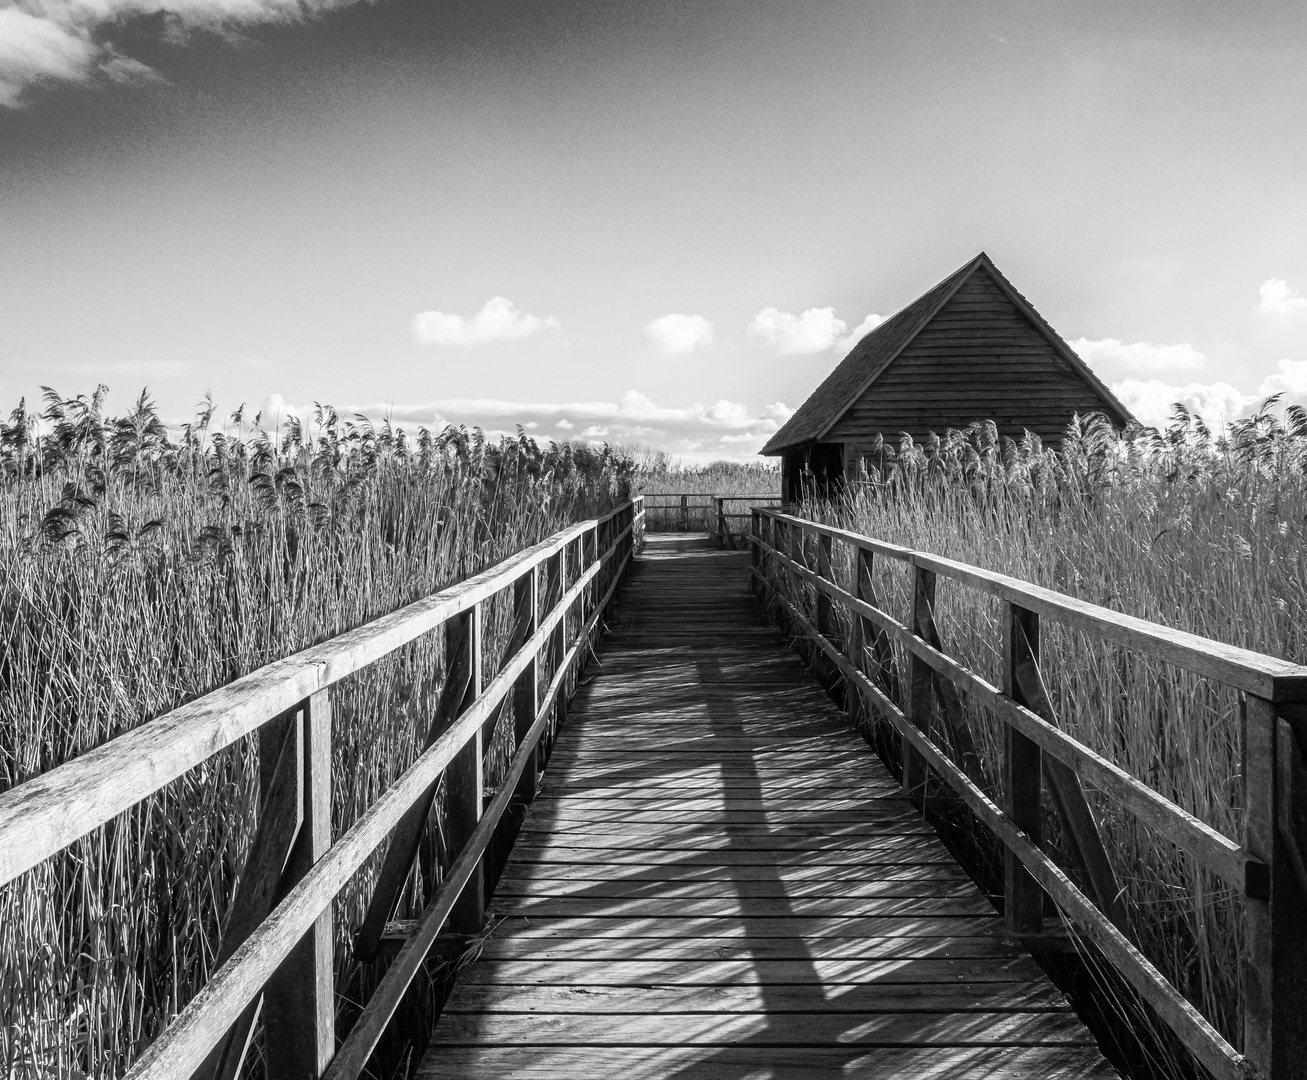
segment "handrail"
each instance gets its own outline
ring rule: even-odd
[[[826,537],[845,541],[860,549],[885,556],[951,578],[1038,614],[1049,616],[1076,629],[1085,631],[1241,690],[1275,702],[1307,702],[1307,667],[1131,616],[990,570],[866,537],[856,533],[789,515],[769,512],[769,516]]]
[[[479,926],[484,906],[477,872],[495,829],[516,790],[529,779],[533,792],[537,743],[559,718],[582,658],[632,559],[644,512],[639,496],[603,516],[573,525],[469,579],[332,640],[271,664],[0,795],[0,884],[8,882],[243,737],[264,727],[259,756],[272,751],[277,766],[224,937],[240,925],[243,941],[223,940],[225,962],[131,1067],[128,1077],[238,1076],[260,996],[271,980],[298,976],[295,994],[264,995],[264,1010],[289,1018],[291,1054],[296,1074],[353,1080],[363,1068],[440,928],[452,914]],[[450,829],[458,856],[429,903],[416,935],[401,949],[340,1052],[335,1052],[330,925],[334,897],[389,835],[392,847],[402,843],[401,822],[428,803],[442,779],[467,829]],[[341,679],[445,623],[447,661],[441,733],[341,837],[329,839],[329,688]],[[529,724],[516,717],[517,746],[508,772],[488,806],[483,798],[482,731],[499,716],[510,696],[529,708]],[[485,685],[480,671],[482,606],[512,588],[519,622],[500,670]],[[306,827],[315,850],[306,865],[286,856]],[[379,885],[372,903],[385,913],[397,898]],[[403,879],[416,854],[416,839],[399,857]],[[542,663],[550,666],[551,679],[543,698],[537,690]],[[290,806],[289,824],[280,823],[275,808]],[[274,866],[270,880],[257,881],[266,864]]]
[[[809,641],[845,685],[851,712],[862,704],[884,717],[899,739],[906,787],[916,790],[927,762],[1007,849],[1005,909],[1013,933],[1039,933],[1045,892],[1151,1006],[1197,1059],[1218,1078],[1299,1076],[1306,1047],[1294,1009],[1304,1005],[1295,980],[1307,955],[1303,897],[1307,895],[1307,831],[1299,821],[1307,771],[1295,725],[1307,720],[1307,667],[1152,624],[1014,578],[763,507],[753,509],[751,579],[760,597],[779,608],[795,639]],[[1247,732],[1243,764],[1247,809],[1245,836],[1236,843],[1060,729],[1038,664],[1039,615],[1244,691]],[[1116,882],[1079,782],[1081,776],[1233,888],[1245,901],[1245,1022],[1243,1054],[1236,1050],[1124,936]],[[937,576],[997,597],[1004,601],[1005,649],[1004,686],[996,687],[945,653],[933,619]],[[977,762],[965,760],[971,737],[959,692],[990,708],[1005,728],[1003,806],[999,807]],[[1092,900],[1039,848],[1041,774],[1052,790],[1074,862],[1096,896]],[[870,568],[876,554],[906,564],[914,576],[911,626],[880,609]],[[901,706],[870,677],[892,657],[895,644],[910,667],[908,700]],[[834,580],[831,545],[838,540],[853,553],[856,595]],[[962,762],[955,761],[931,736],[932,690]],[[785,591],[812,597],[815,619],[790,600]],[[845,637],[833,617],[835,604],[848,613],[850,631]],[[816,562],[808,557],[809,539],[816,539]]]
[[[726,504],[741,503],[757,504],[782,501],[781,494],[761,495],[721,495],[712,493],[665,492],[641,492],[643,499],[672,499],[677,501],[666,503],[647,503],[647,510],[660,521],[669,524],[675,521],[674,531],[689,531],[693,520],[695,525],[713,533],[719,547],[733,546],[736,538],[744,539],[746,535],[742,530],[732,530],[731,521],[751,521],[751,512],[733,512],[726,509]]]

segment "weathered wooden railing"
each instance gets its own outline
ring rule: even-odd
[[[603,517],[574,525],[475,576],[340,637],[278,661],[119,737],[0,796],[0,885],[6,884],[252,732],[258,731],[262,806],[258,828],[226,923],[218,969],[129,1070],[131,1078],[236,1077],[259,1015],[265,1024],[267,1073],[271,1078],[357,1078],[443,926],[466,933],[479,931],[485,913],[483,856],[512,799],[535,794],[542,738],[558,721],[599,621],[629,566],[643,512],[638,498]],[[418,758],[342,836],[330,836],[331,686],[340,680],[444,625],[447,674],[428,744]],[[367,915],[355,935],[355,954],[364,960],[375,957],[383,929],[412,866],[440,780],[447,790],[444,838],[455,859],[339,1049],[334,1024],[332,903],[339,891],[389,836],[390,841]],[[511,696],[516,750],[499,788],[487,801],[483,788],[483,731],[493,729]],[[500,670],[488,681],[483,671],[482,612],[495,596],[512,589],[513,629]]]
[[[780,495],[721,495],[713,494],[644,492],[641,497],[645,500],[647,528],[651,531],[707,532],[714,536],[719,547],[731,546],[736,538],[747,540],[747,524],[752,516],[748,509],[735,509],[740,503],[749,506],[781,501]],[[746,522],[743,528],[733,527],[735,522]]]
[[[926,767],[931,767],[1005,847],[1005,918],[1015,934],[1040,933],[1045,892],[1215,1077],[1297,1080],[1307,1076],[1307,726],[1307,668],[1121,614],[1017,579],[765,508],[755,508],[751,532],[754,588],[780,611],[792,634],[810,644],[815,665],[828,664],[842,678],[851,710],[873,709],[896,733],[906,789],[925,792]],[[1239,690],[1243,715],[1243,775],[1246,828],[1238,842],[1220,833],[1060,729],[1039,666],[1041,617]],[[1081,784],[1082,779],[1187,853],[1244,899],[1242,982],[1245,1002],[1243,1053],[1237,1051],[1125,936],[1120,890]],[[994,686],[945,654],[935,622],[935,589],[940,577],[1000,599],[1004,632],[1001,686]],[[1004,724],[1002,808],[986,789],[961,695],[989,709]],[[871,572],[876,555],[907,565],[912,575],[911,626],[898,622],[879,606]],[[1089,883],[1092,899],[1041,849],[1041,791],[1046,782],[1078,876]],[[832,567],[835,543],[849,546],[852,563],[851,591],[837,583]],[[935,742],[933,694],[957,760]],[[894,672],[892,644],[899,646],[908,670]],[[833,605],[842,605],[851,631],[843,636]]]

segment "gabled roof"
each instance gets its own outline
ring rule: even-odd
[[[911,341],[929,324],[962,284],[978,270],[986,269],[1000,288],[1067,363],[1099,393],[1105,402],[1119,413],[1120,423],[1129,424],[1134,418],[1080,358],[1012,286],[983,251],[944,280],[865,335],[851,351],[761,450],[762,455],[777,454],[789,446],[821,440]]]

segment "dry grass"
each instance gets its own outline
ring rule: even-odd
[[[989,424],[919,446],[883,447],[884,472],[853,488],[841,506],[809,506],[809,512],[868,535],[998,570],[1133,615],[1295,661],[1307,662],[1307,569],[1304,552],[1307,505],[1307,413],[1293,406],[1279,419],[1268,404],[1219,439],[1181,409],[1167,432],[1141,431],[1120,437],[1095,419],[1075,423],[1060,453],[1044,449],[1034,440],[1000,447]],[[1204,680],[1043,621],[1043,665],[1063,728],[1231,838],[1241,838],[1240,716],[1237,694]],[[1133,936],[1145,952],[1237,1046],[1242,1027],[1239,969],[1241,903],[1229,890],[1143,826],[1103,802],[1098,807],[1115,868],[1127,891]],[[937,616],[946,649],[992,681],[998,682],[1000,626],[996,600],[940,578]],[[881,599],[895,616],[908,622],[909,584],[903,567],[882,559],[877,575]],[[988,773],[996,785],[1000,776],[1000,728],[993,717],[973,706]]]
[[[208,411],[173,442],[144,394],[125,417],[103,415],[103,387],[93,398],[48,398],[40,422],[19,409],[0,435],[0,791],[248,672],[429,594],[627,496],[633,466],[611,452],[566,445],[541,449],[528,438],[490,442],[479,432],[405,433],[321,410],[311,433],[295,424],[271,433],[234,415],[235,434],[210,433]],[[204,982],[220,946],[221,927],[257,816],[257,744],[250,737],[0,891],[0,1070],[7,1076],[117,1076]],[[345,831],[416,756],[443,679],[439,634],[432,634],[338,685],[334,694],[333,830]],[[375,868],[369,866],[337,900],[338,986],[357,988],[367,975],[347,970],[345,931],[359,922]],[[491,649],[505,638],[507,611],[491,611]]]

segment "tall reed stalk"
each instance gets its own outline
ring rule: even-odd
[[[1217,437],[1179,406],[1168,429],[1116,433],[1101,416],[1075,420],[1058,450],[1042,447],[1036,437],[1000,444],[992,424],[977,424],[921,445],[880,443],[869,456],[870,472],[835,505],[812,503],[806,512],[870,536],[986,567],[1142,618],[1299,662],[1307,661],[1307,566],[1303,561],[1307,519],[1307,412],[1293,405],[1279,417],[1270,398],[1258,413]],[[1235,692],[1044,620],[1041,662],[1062,728],[1231,838],[1241,838],[1243,822],[1239,702]],[[1096,805],[1117,874],[1125,886],[1132,934],[1144,951],[1237,1046],[1243,1029],[1239,966],[1241,901],[1170,844],[1104,801]],[[1000,680],[1000,614],[996,599],[941,579],[936,614],[946,649],[995,684]],[[878,593],[896,617],[908,622],[910,582],[900,565],[880,561]],[[988,777],[1001,784],[1001,733],[996,719],[978,706],[968,708],[979,729]]]
[[[211,431],[211,406],[172,440],[145,393],[123,417],[105,415],[103,389],[67,400],[50,391],[39,416],[20,406],[0,428],[0,791],[10,788],[220,685],[447,586],[629,495],[632,463],[609,450],[566,444],[542,449],[527,437],[490,441],[479,431],[407,432],[319,408],[309,428],[295,420],[272,432],[233,413],[229,431]],[[221,944],[221,928],[257,821],[257,737],[252,735],[0,891],[0,1072],[9,1077],[117,1076],[208,978]],[[333,832],[346,830],[412,761],[423,743],[443,677],[439,634],[431,634],[339,684],[333,692]],[[338,987],[350,986],[346,934],[360,920],[377,866],[369,864],[336,901]],[[508,635],[505,612],[491,611],[491,652]],[[400,913],[416,914],[417,891],[411,887]]]

